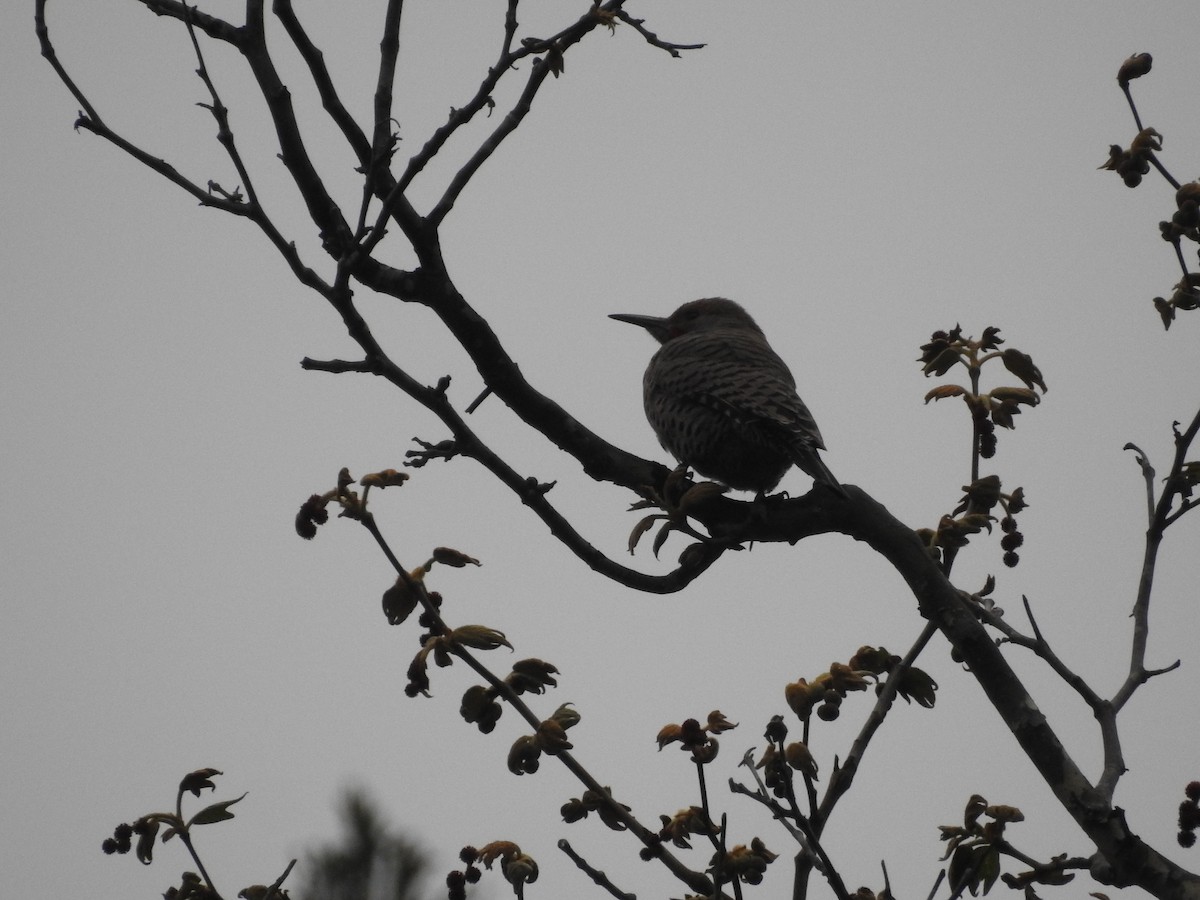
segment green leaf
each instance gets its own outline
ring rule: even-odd
[[[247,795],[245,793],[236,799],[213,804],[198,812],[188,823],[189,827],[196,825],[209,824],[234,818],[234,814],[229,811],[229,807],[243,799]]]

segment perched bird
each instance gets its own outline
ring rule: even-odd
[[[644,327],[662,345],[652,358],[643,378],[644,410],[663,447],[679,461],[732,488],[764,493],[774,488],[793,464],[844,497],[845,491],[816,452],[825,447],[814,418],[796,392],[794,379],[785,362],[772,350],[759,326],[739,304],[721,297],[688,301],[666,317],[614,313],[610,318]]]

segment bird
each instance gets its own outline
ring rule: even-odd
[[[795,379],[784,361],[769,344],[761,328],[741,305],[723,297],[687,301],[667,317],[618,313],[609,318],[642,327],[662,345],[652,357],[642,380],[645,413],[662,446],[679,461],[702,475],[737,490],[755,491],[760,497],[775,488],[793,464],[842,497],[847,493],[817,453],[826,446],[811,413],[796,391]]]

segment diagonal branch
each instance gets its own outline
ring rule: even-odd
[[[471,179],[487,159],[491,157],[506,137],[516,130],[530,110],[534,98],[551,69],[551,64],[545,59],[535,59],[525,87],[518,101],[460,170],[455,174],[445,192],[427,217],[430,224],[437,227],[453,207],[457,199]]]
[[[1146,539],[1137,597],[1131,614],[1134,621],[1129,673],[1111,701],[1114,711],[1119,711],[1140,685],[1156,674],[1173,669],[1178,662],[1164,669],[1147,670],[1145,660],[1149,631],[1149,610],[1158,553],[1167,527],[1190,508],[1187,503],[1172,515],[1174,500],[1181,492],[1183,471],[1191,445],[1200,429],[1200,410],[1187,428],[1183,433],[1177,433],[1174,459],[1164,487],[1153,507]],[[1148,483],[1153,477],[1153,471],[1141,450],[1136,450]],[[1151,500],[1154,491],[1150,488]]]
[[[694,544],[689,547],[679,567],[666,575],[650,575],[617,563],[585,540],[569,521],[547,500],[547,490],[534,479],[520,474],[475,433],[446,397],[444,386],[429,387],[420,383],[389,359],[356,307],[348,289],[332,291],[329,300],[341,315],[348,332],[363,350],[371,372],[383,377],[437,416],[451,431],[460,454],[476,460],[508,487],[547,525],[554,536],[587,565],[602,575],[628,587],[651,593],[671,593],[683,589],[717,560],[725,548],[725,543]],[[421,293],[420,279],[408,273],[405,288],[410,296]],[[611,448],[643,466],[650,466],[645,461]],[[306,367],[329,371],[330,365],[317,363]]]
[[[816,828],[821,829],[829,819],[837,802],[850,788],[862,759],[875,733],[882,724],[896,697],[901,679],[893,673],[883,685],[875,704],[855,739],[845,760],[831,775],[819,808],[814,814]],[[911,666],[936,632],[936,627],[931,622],[926,625],[894,672],[898,674]]]
[[[612,797],[610,793],[568,749],[561,749],[553,754],[582,785],[599,797],[610,797],[609,809],[612,815],[646,847],[654,849],[654,856],[677,878],[694,890],[707,893],[712,891],[712,883],[703,873],[692,870],[664,846],[656,833],[645,827],[635,815]],[[419,581],[402,565],[379,529],[372,513],[364,510],[357,518],[372,536],[397,573],[399,579],[418,597],[434,633],[445,635],[452,631],[442,618],[436,606],[430,601],[424,583]],[[516,690],[487,666],[465,644],[457,643],[447,651],[460,659],[477,674],[528,724],[537,732],[543,723]]]
[[[863,541],[888,560],[910,586],[923,615],[943,632],[969,665],[971,672],[1000,716],[1064,809],[1096,846],[1100,857],[1093,864],[1093,876],[1116,886],[1137,885],[1158,896],[1200,894],[1200,878],[1169,861],[1131,832],[1122,811],[1112,806],[1085,777],[991,637],[924,549],[919,538],[857,489],[850,490],[850,501],[828,511],[835,529]],[[868,500],[874,507],[869,514],[860,505]]]
[[[328,250],[335,255],[352,244],[351,231],[338,206],[326,189],[308,154],[291,99],[291,94],[280,78],[267,48],[261,0],[247,2],[247,24],[239,47],[250,68],[268,108],[276,132],[281,158],[308,209],[309,216],[320,229],[323,242]]]
[[[185,12],[184,24],[197,59],[198,66],[196,73],[207,89],[212,101],[211,105],[198,104],[208,109],[218,125],[217,140],[225,149],[239,177],[241,184],[245,189],[248,202],[252,210],[261,210],[261,205],[251,177],[239,152],[229,120],[227,107],[222,102],[216,87],[209,74],[202,50],[195,32],[192,10],[184,3]]]
[[[324,61],[323,54],[311,40],[296,16],[291,0],[274,0],[272,9],[307,66],[314,85],[321,99],[323,108],[340,130],[363,168],[369,165],[371,157],[371,146],[358,123],[352,117],[340,99]]]
[[[599,25],[608,23],[613,10],[619,9],[621,3],[609,3],[602,9],[595,6],[577,22],[548,41],[534,42],[523,48],[524,53],[536,49],[544,51],[545,55],[535,59],[524,89],[518,101],[453,178],[440,199],[428,215],[429,222],[436,228],[452,208],[459,195],[486,160],[490,158],[506,137],[516,130],[530,110],[533,100],[548,74],[553,72],[557,75],[562,57],[568,48],[581,40]],[[522,53],[509,53],[510,60],[501,59],[505,67],[502,71],[498,66],[489,72],[489,77],[507,70]],[[473,102],[480,101],[483,89],[482,85]],[[482,99],[486,104],[490,91]]]

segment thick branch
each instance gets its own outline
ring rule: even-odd
[[[349,247],[352,243],[350,229],[339,208],[327,191],[308,154],[296,117],[289,90],[282,82],[267,49],[265,31],[261,18],[261,3],[247,3],[248,12],[244,38],[239,47],[248,63],[268,107],[280,147],[280,155],[305,203],[311,218],[321,230],[324,243],[330,248]]]
[[[855,488],[850,488],[850,502],[833,506],[828,513],[833,529],[865,542],[894,566],[911,588],[922,614],[939,628],[959,651],[990,701],[1059,801],[1097,848],[1101,858],[1093,867],[1093,876],[1105,883],[1121,886],[1137,885],[1156,895],[1200,897],[1200,878],[1167,860],[1131,832],[1120,809],[1113,808],[1081,772],[1001,652],[913,532],[893,517],[887,510]]]

